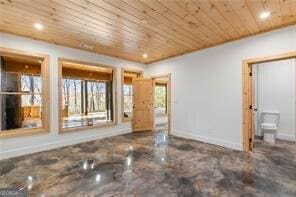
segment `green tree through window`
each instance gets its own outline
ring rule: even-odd
[[[166,107],[167,103],[166,102],[167,97],[166,93],[167,95],[167,90],[166,86],[162,85],[160,86],[156,85],[155,88],[155,105],[156,113],[160,113],[165,114],[166,112]]]

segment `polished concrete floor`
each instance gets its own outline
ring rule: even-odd
[[[0,161],[0,188],[7,187],[24,187],[29,189],[29,196],[228,196],[296,196],[296,147],[294,142],[279,141],[273,146],[257,140],[255,151],[250,154],[232,150],[213,145],[166,135],[162,130],[155,133],[149,132],[143,132],[118,136],[57,149]]]

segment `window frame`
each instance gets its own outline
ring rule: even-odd
[[[113,126],[117,124],[117,96],[116,85],[117,83],[116,78],[117,74],[117,70],[115,67],[89,62],[72,59],[62,58],[58,58],[58,119],[59,134],[62,134],[76,132],[88,130],[91,130],[95,128],[100,128]],[[112,95],[113,117],[113,121],[109,123],[96,124],[89,126],[82,126],[70,128],[63,128],[62,111],[63,100],[62,99],[63,90],[62,85],[62,67],[63,62],[68,62],[76,64],[79,64],[87,66],[96,66],[98,67],[112,69],[113,73],[112,78]]]
[[[0,134],[0,139],[3,138],[11,138],[41,134],[49,133],[50,129],[50,101],[49,103],[50,95],[50,84],[49,86],[50,80],[49,63],[50,59],[49,55],[32,52],[28,51],[24,51],[10,48],[0,47],[0,56],[13,57],[23,57],[30,58],[38,60],[42,60],[41,69],[41,74],[42,90],[41,94],[42,102],[41,101],[42,107],[42,112],[41,110],[42,115],[41,119],[42,123],[42,126],[37,128],[21,128],[1,131]]]
[[[126,122],[131,121],[132,117],[124,117],[124,84],[125,86],[124,79],[124,73],[127,72],[139,74],[138,75],[139,78],[143,78],[143,73],[145,73],[141,70],[136,69],[122,68],[121,71],[121,120],[122,122]]]

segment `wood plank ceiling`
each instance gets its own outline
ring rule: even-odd
[[[0,0],[0,31],[28,37],[62,45],[135,61],[139,62],[148,63],[202,49],[229,41],[267,31],[296,23],[296,0]],[[260,19],[259,16],[262,11],[267,11],[271,13],[270,17],[265,20]],[[35,22],[43,24],[44,28],[41,32],[33,28]],[[148,58],[142,57],[146,52]]]

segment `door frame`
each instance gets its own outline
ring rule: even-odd
[[[252,65],[255,64],[273,61],[288,59],[292,58],[296,58],[296,50],[291,52],[274,55],[254,58],[243,60],[242,67],[242,88],[243,106],[242,104],[243,112],[243,120],[242,124],[243,128],[243,150],[247,152],[252,150],[252,145],[254,141],[254,124],[253,109],[252,109],[254,105],[253,86],[252,73]]]
[[[131,122],[131,119],[133,118],[125,118],[124,115],[124,73],[126,72],[137,73],[139,75],[138,78],[143,78],[144,76],[144,72],[143,70],[133,69],[125,68],[121,68],[121,107],[120,118],[121,122]]]
[[[167,87],[167,108],[168,124],[168,134],[172,133],[171,132],[171,114],[172,116],[171,109],[171,73],[169,73],[165,74],[151,75],[150,77],[154,80],[158,78],[168,77],[166,78],[168,78]],[[154,115],[154,120],[155,118],[155,113]]]

